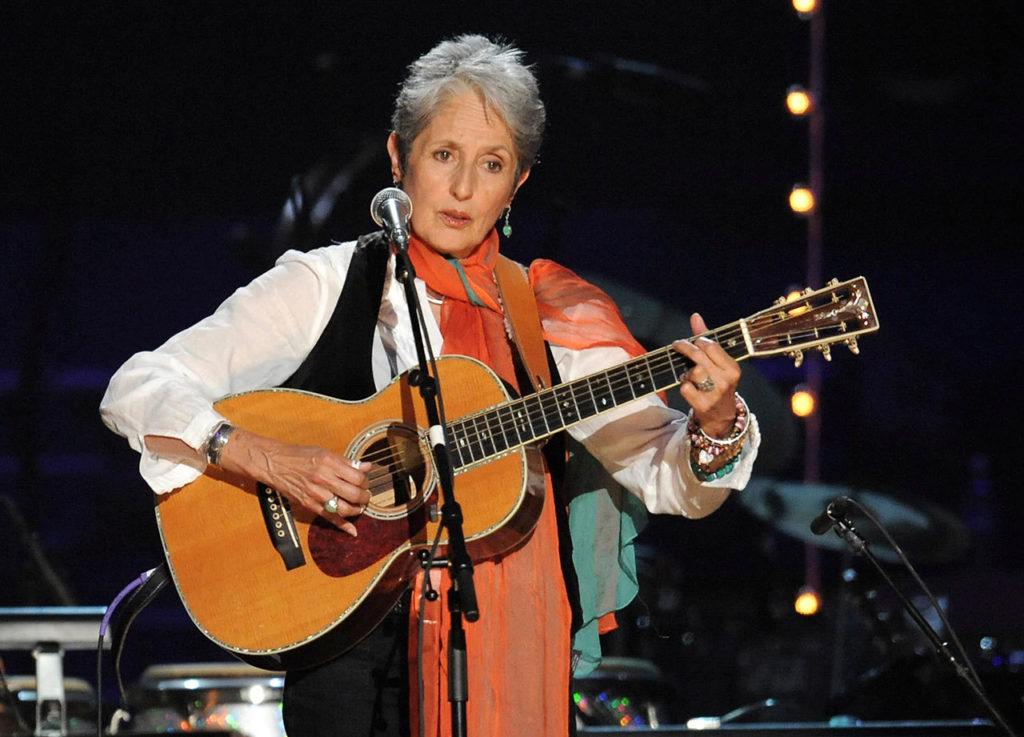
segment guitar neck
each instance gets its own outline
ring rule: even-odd
[[[548,437],[580,422],[639,398],[676,387],[694,363],[668,345],[619,365],[459,419],[449,424],[449,448],[455,469],[477,464]],[[702,335],[717,342],[736,360],[742,360],[751,355],[745,321],[740,320]]]
[[[550,436],[587,419],[639,398],[676,387],[694,364],[669,346],[638,357],[617,366],[459,419],[449,425],[449,451],[456,469],[474,465]],[[830,345],[843,342],[854,353],[858,353],[857,336],[878,330],[878,322],[866,280],[861,276],[840,283],[837,279],[818,290],[807,289],[794,299],[780,298],[772,306],[745,318],[708,332],[701,336],[715,341],[736,361],[755,356],[788,355],[799,367],[805,349],[818,348],[826,360],[831,360]]]

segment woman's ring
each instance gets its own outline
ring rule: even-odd
[[[338,502],[337,497],[332,497],[328,501],[324,503],[323,508],[325,512],[332,514],[336,514],[338,511]]]
[[[695,387],[702,392],[709,392],[713,390],[715,386],[714,380],[708,375],[706,378],[699,382],[694,382]]]

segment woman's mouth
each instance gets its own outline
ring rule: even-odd
[[[449,227],[459,229],[466,227],[471,223],[472,219],[467,213],[461,211],[449,210],[439,211],[439,216],[444,224]]]

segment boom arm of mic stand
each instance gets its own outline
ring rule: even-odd
[[[1009,725],[989,699],[981,687],[971,676],[966,666],[958,661],[956,657],[914,605],[910,602],[876,558],[865,540],[856,530],[847,518],[841,517],[835,519],[834,531],[856,552],[864,556],[881,576],[897,596],[902,606],[932,645],[941,660],[945,660],[968,686],[999,726],[1010,737],[1017,737]]]

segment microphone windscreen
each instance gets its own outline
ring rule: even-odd
[[[388,187],[378,192],[371,201],[370,206],[371,218],[378,227],[388,227],[403,224],[408,221],[412,213],[412,203],[407,193],[396,187]],[[397,208],[397,213],[402,223],[391,223],[390,225],[385,222],[385,212],[392,207]]]
[[[838,519],[844,518],[849,507],[850,499],[845,496],[840,496],[830,502],[826,509],[813,520],[810,524],[810,529],[814,535],[821,535],[828,531]]]
[[[833,521],[829,515],[827,510],[825,510],[814,519],[810,524],[810,529],[814,535],[821,535],[827,532],[832,527]]]

